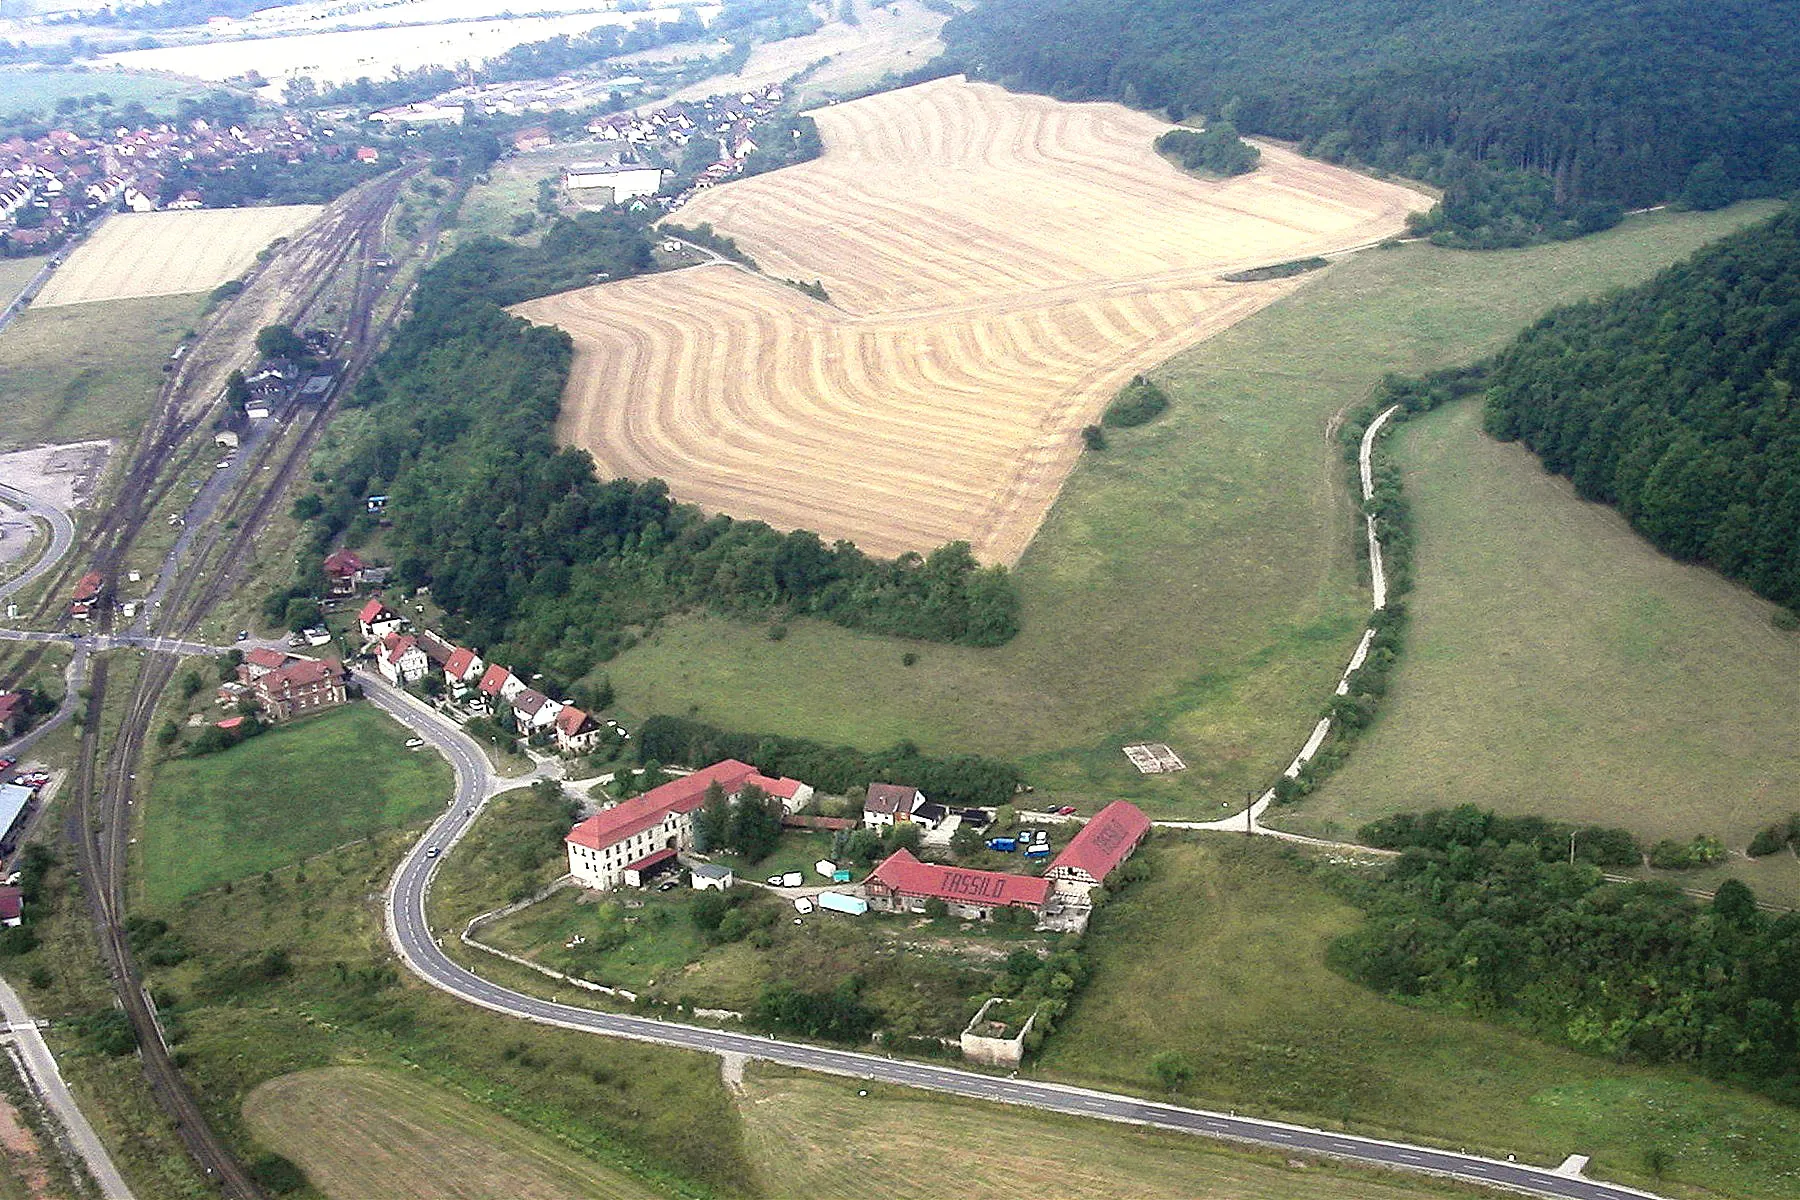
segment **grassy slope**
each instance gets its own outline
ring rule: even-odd
[[[142,835],[142,888],[151,906],[167,905],[194,891],[280,866],[387,827],[405,824],[440,807],[452,788],[448,768],[437,755],[406,753],[404,729],[368,705],[354,705],[282,726],[230,750],[203,758],[174,760],[158,768]]]
[[[31,110],[49,116],[60,98],[86,96],[101,92],[107,93],[118,106],[137,100],[154,112],[174,113],[178,98],[203,94],[205,86],[197,83],[141,73],[105,72],[81,70],[7,70],[0,71],[0,118]]]
[[[1414,371],[1465,361],[1497,346],[1549,306],[1639,279],[1773,208],[1748,204],[1716,214],[1653,213],[1578,242],[1481,255],[1417,246],[1364,254],[1315,274],[1295,296],[1175,358],[1154,373],[1176,402],[1155,424],[1113,434],[1109,451],[1083,459],[1016,573],[1025,604],[1025,629],[1011,645],[989,652],[926,644],[915,667],[902,668],[896,643],[803,620],[779,643],[752,626],[705,618],[673,622],[607,667],[627,710],[687,712],[730,726],[878,746],[908,736],[931,750],[981,750],[1024,760],[1041,786],[1135,799],[1167,814],[1207,814],[1268,783],[1299,746],[1352,646],[1367,608],[1340,456],[1324,434],[1331,415],[1365,397],[1384,371]],[[1183,775],[1144,781],[1129,768],[1119,745],[1145,736],[1170,740],[1193,768]]]
[[[294,1073],[271,1080],[252,1092],[244,1103],[246,1121],[260,1140],[303,1167],[315,1188],[334,1200],[386,1200],[427,1195],[464,1200],[515,1198],[522,1200],[633,1200],[665,1194],[633,1177],[587,1159],[537,1133],[500,1118],[441,1087],[392,1072],[344,1067]]]
[[[41,257],[0,259],[0,308],[10,302],[17,293],[37,272],[42,266],[45,260]]]
[[[1048,1044],[1041,1074],[1148,1093],[1153,1089],[1150,1061],[1165,1050],[1182,1052],[1197,1069],[1188,1102],[1294,1116],[1315,1123],[1426,1140],[1553,1165],[1570,1152],[1593,1155],[1595,1173],[1675,1195],[1674,1180],[1742,1198],[1792,1196],[1794,1163],[1800,1160],[1800,1113],[1674,1070],[1637,1069],[1583,1056],[1481,1022],[1401,1006],[1337,976],[1323,965],[1324,947],[1359,920],[1355,910],[1331,896],[1275,845],[1216,835],[1205,843],[1158,839],[1147,851],[1154,878],[1097,914],[1089,942],[1097,966],[1091,982]],[[1645,1175],[1644,1155],[1655,1146],[1674,1156],[1666,1183]]]
[[[1297,825],[1345,830],[1383,813],[1465,800],[1502,810],[1626,825],[1645,838],[1715,833],[1740,852],[1757,829],[1800,808],[1800,640],[1769,625],[1771,606],[1709,571],[1675,562],[1642,541],[1612,509],[1579,501],[1566,481],[1546,474],[1527,450],[1483,437],[1478,402],[1424,416],[1402,430],[1392,452],[1405,470],[1420,540],[1410,642],[1380,722],[1341,772],[1297,811]],[[1800,900],[1800,863],[1784,853],[1745,868],[1750,883]]]
[[[949,1179],[961,1200],[1041,1200],[1047,1193],[1066,1200],[1372,1200],[1484,1195],[1488,1193],[1396,1174],[1357,1171],[1323,1164],[1289,1167],[1286,1155],[1250,1153],[1196,1138],[929,1096],[922,1092],[759,1068],[749,1073],[739,1106],[746,1122],[746,1142],[766,1194],[797,1200],[835,1200],[840,1197],[890,1198],[943,1196]]]
[[[0,336],[0,375],[7,383],[0,404],[0,448],[131,434],[146,413],[162,383],[161,365],[201,312],[204,296],[176,296],[119,301],[29,310]]]

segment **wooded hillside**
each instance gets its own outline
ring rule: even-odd
[[[1800,366],[1800,208],[1790,208],[1772,221],[1727,238],[1646,284],[1606,300],[1559,309],[1542,319],[1495,359],[1488,377],[1486,425],[1496,437],[1521,440],[1541,456],[1547,469],[1568,476],[1583,497],[1616,505],[1657,546],[1676,557],[1705,562],[1784,605],[1800,604],[1800,406],[1793,393]]]
[[[1800,0],[1649,0],[1631,6],[1590,0],[1350,0],[1326,5],[1300,0],[990,0],[946,25],[946,64],[1012,86],[1069,99],[1115,99],[1182,119],[1196,113],[1232,121],[1244,132],[1294,140],[1319,158],[1365,164],[1443,185],[1446,200],[1422,228],[1446,244],[1485,247],[1579,234],[1612,223],[1622,209],[1677,198],[1714,208],[1746,195],[1787,194],[1800,180]]]
[[[386,492],[387,541],[402,586],[430,586],[436,600],[467,624],[451,631],[486,649],[489,660],[529,662],[565,687],[670,612],[697,606],[764,620],[802,612],[882,634],[991,647],[1009,639],[1018,629],[1018,598],[1004,567],[979,567],[965,542],[893,560],[870,558],[848,542],[826,546],[816,534],[704,514],[673,499],[663,481],[600,480],[587,453],[555,446],[553,430],[573,353],[567,334],[510,316],[500,305],[653,269],[645,218],[611,209],[558,220],[535,248],[488,238],[471,240],[426,271],[415,294],[414,311],[357,388],[348,406],[370,410],[353,425],[355,443],[319,494],[296,506],[316,520],[317,550],[343,534],[353,545],[375,530],[364,497]],[[312,595],[313,580],[301,579],[291,594]]]

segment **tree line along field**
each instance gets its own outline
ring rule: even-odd
[[[43,308],[100,301],[206,292],[242,274],[272,241],[295,234],[323,210],[318,205],[293,205],[232,209],[175,211],[113,215],[84,241],[50,277],[33,306]]]
[[[1481,433],[1479,400],[1418,417],[1400,428],[1389,451],[1405,473],[1418,542],[1408,644],[1379,721],[1326,786],[1276,823],[1310,831],[1347,830],[1383,814],[1467,802],[1501,811],[1626,826],[1647,841],[1712,833],[1740,854],[1756,832],[1800,807],[1800,640],[1770,624],[1773,606],[1707,569],[1675,562],[1647,543],[1611,508],[1578,499],[1566,480],[1549,475],[1523,446],[1497,443]],[[1731,868],[1766,897],[1800,902],[1800,864],[1786,851]]]
[[[1665,1194],[1776,1200],[1791,1195],[1793,1168],[1800,1153],[1800,1126],[1790,1105],[1712,1081],[1683,1065],[1638,1066],[1553,1045],[1495,1020],[1381,996],[1328,967],[1327,947],[1365,920],[1321,875],[1334,872],[1268,840],[1159,833],[1143,850],[1151,876],[1096,912],[1088,937],[1093,975],[1047,1043],[1037,1073],[1057,1080],[1157,1096],[1165,1094],[1153,1065],[1160,1055],[1177,1055],[1192,1072],[1180,1099],[1200,1107],[1233,1108],[1376,1136],[1432,1143],[1552,1166],[1572,1152],[1592,1156],[1592,1175]]]
[[[1393,233],[1428,197],[1270,148],[1262,171],[1226,183],[1188,177],[1157,156],[1151,143],[1167,125],[1115,105],[1072,106],[947,79],[816,111],[826,151],[820,160],[705,192],[683,210],[683,220],[709,221],[741,243],[773,278],[823,282],[829,305],[723,265],[532,300],[514,311],[572,332],[578,348],[558,435],[593,454],[603,474],[666,478],[675,496],[709,509],[845,539],[884,556],[966,539],[982,561],[1012,563],[1024,551],[1079,453],[1078,433],[1130,375],[1231,324],[1299,285],[1294,281],[1224,284],[1221,272],[1357,244]]]
[[[801,621],[781,641],[721,618],[689,618],[666,624],[606,668],[626,708],[639,713],[689,711],[726,728],[792,734],[875,749],[909,737],[931,752],[980,751],[1021,761],[1038,789],[1083,800],[1126,796],[1162,815],[1216,815],[1272,782],[1314,723],[1368,615],[1359,526],[1342,485],[1347,467],[1325,431],[1334,414],[1364,401],[1386,371],[1410,373],[1466,362],[1496,348],[1547,307],[1636,281],[1770,210],[1751,204],[1712,214],[1650,213],[1588,240],[1478,255],[1419,244],[1364,253],[1306,277],[1307,285],[1154,371],[1174,403],[1151,425],[1111,433],[1111,448],[1085,457],[1013,574],[1024,605],[1021,634],[997,650],[906,645]],[[1143,739],[1169,741],[1191,766],[1175,776],[1139,778],[1118,748]]]

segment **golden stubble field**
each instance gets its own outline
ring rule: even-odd
[[[52,274],[33,306],[37,308],[208,291],[244,272],[273,240],[295,234],[320,214],[320,205],[297,205],[230,209],[172,211],[112,216]]]
[[[1199,180],[1174,169],[1151,146],[1166,124],[1114,104],[1067,104],[953,78],[815,111],[827,151],[819,160],[709,191],[679,213],[682,223],[708,222],[738,240],[770,277],[823,281],[831,302],[819,303],[773,279],[723,264],[585,289],[520,304],[516,313],[569,330],[578,349],[558,433],[593,454],[602,474],[666,478],[677,498],[784,528],[804,527],[885,556],[966,539],[983,561],[1012,563],[1023,553],[1080,453],[1080,433],[1128,377],[1229,326],[1302,284],[1302,279],[1231,285],[1219,277],[1234,270],[1348,248],[1392,235],[1428,197],[1265,145],[1261,169],[1232,181]]]

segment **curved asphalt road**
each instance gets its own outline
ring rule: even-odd
[[[0,584],[0,602],[17,593],[54,568],[74,544],[75,526],[67,513],[55,505],[11,485],[0,484],[0,498],[23,508],[27,514],[48,523],[51,531],[51,544],[39,560],[17,577]]]
[[[604,1012],[543,1000],[494,984],[457,964],[445,954],[426,921],[426,900],[438,860],[429,850],[447,850],[468,830],[491,791],[488,762],[478,746],[453,723],[378,679],[358,673],[368,698],[447,756],[456,772],[456,793],[448,809],[399,865],[387,894],[386,917],[389,937],[407,967],[423,980],[467,1002],[508,1016],[569,1029],[718,1054],[735,1054],[790,1066],[1094,1118],[1146,1125],[1403,1170],[1428,1173],[1570,1200],[1641,1200],[1650,1193],[1521,1164],[1271,1121],[1182,1107],[1059,1084],[1008,1077],[618,1013]]]

